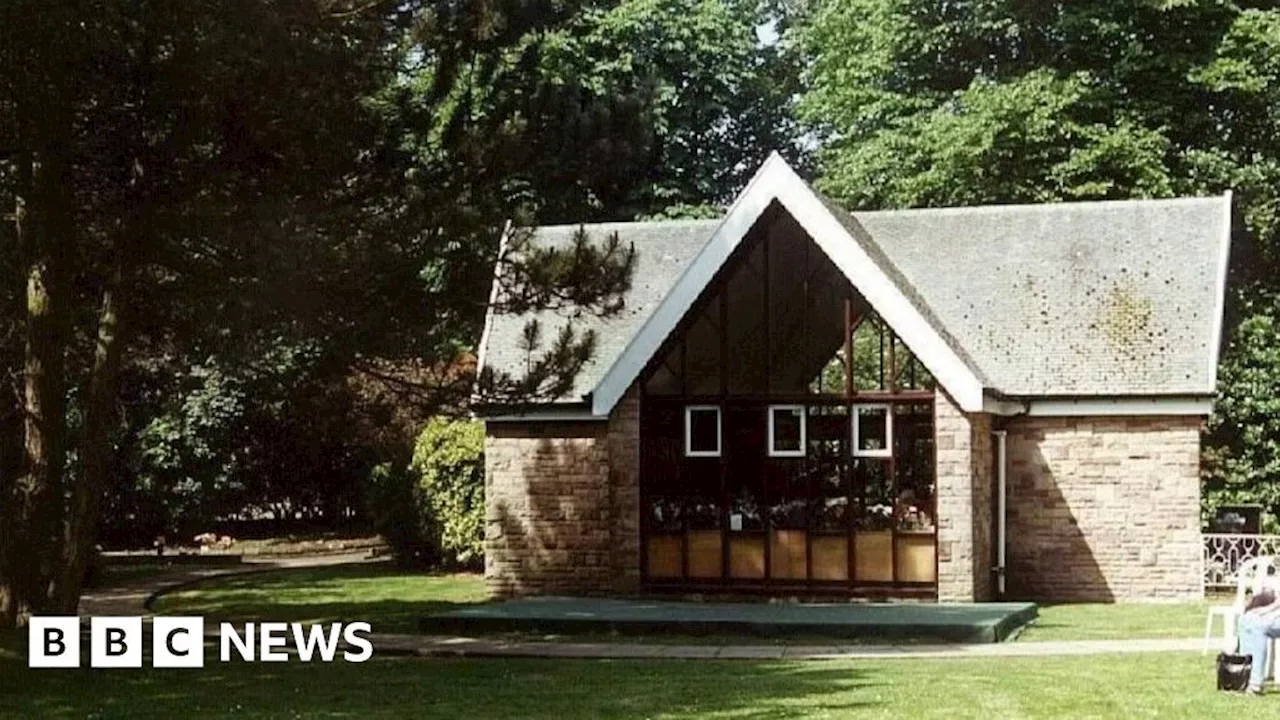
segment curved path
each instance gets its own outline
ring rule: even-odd
[[[370,557],[367,550],[355,552],[319,555],[262,557],[246,557],[241,563],[217,566],[186,565],[175,563],[167,570],[142,575],[136,578],[125,577],[118,582],[86,591],[80,601],[78,614],[82,617],[95,615],[106,616],[150,616],[148,604],[154,596],[209,578],[291,568],[301,568],[378,561]]]

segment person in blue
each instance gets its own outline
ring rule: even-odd
[[[1239,622],[1239,633],[1240,653],[1252,656],[1251,674],[1245,693],[1261,696],[1267,670],[1272,639],[1280,638],[1280,603],[1273,588],[1267,587],[1256,594],[1250,599]]]

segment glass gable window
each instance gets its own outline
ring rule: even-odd
[[[936,597],[938,560],[934,380],[909,347],[784,206],[771,205],[700,291],[639,376],[639,562],[642,585],[683,592],[762,591],[769,594],[818,593],[866,596]]]
[[[719,457],[721,453],[721,412],[719,406],[688,406],[685,410],[685,456],[690,457]]]
[[[875,405],[855,405],[853,417],[853,455],[859,457],[889,457],[892,453],[892,416],[889,405],[877,404]]]
[[[805,409],[800,405],[775,405],[768,408],[768,440],[769,455],[773,457],[803,457],[805,453],[806,434]]]

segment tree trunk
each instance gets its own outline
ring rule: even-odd
[[[61,560],[50,590],[51,603],[58,613],[76,613],[89,564],[94,557],[102,499],[108,488],[112,450],[112,429],[116,418],[118,382],[125,340],[125,317],[133,273],[139,261],[138,255],[141,244],[137,235],[146,228],[145,201],[142,195],[143,175],[141,163],[134,159],[131,187],[139,213],[124,222],[115,243],[115,261],[102,295],[92,364],[83,403],[84,422],[80,450],[82,473],[70,491],[68,509],[63,528]]]
[[[4,576],[4,615],[0,620],[10,625],[24,625],[28,615],[44,609],[54,564],[58,559],[57,548],[62,507],[62,476],[65,468],[66,434],[65,401],[65,346],[69,289],[64,266],[70,253],[70,209],[64,165],[57,151],[37,153],[20,171],[18,207],[22,210],[20,241],[25,249],[26,303],[23,410],[25,472],[17,479],[10,497],[7,540],[9,562]],[[33,182],[21,183],[24,172]]]
[[[89,562],[93,557],[102,498],[107,488],[112,451],[111,430],[116,412],[117,388],[124,339],[122,325],[128,280],[134,263],[130,242],[126,238],[117,251],[117,262],[102,297],[93,362],[84,405],[84,425],[81,452],[82,474],[71,491],[62,547],[64,555],[51,594],[54,611],[67,614],[76,612]]]
[[[0,558],[0,628],[13,627],[16,623],[21,594],[17,589],[14,571],[9,565],[9,559],[15,555],[11,551],[16,538],[14,527],[17,521],[15,483],[12,479],[0,477]],[[28,246],[27,202],[31,186],[31,160],[28,153],[21,153],[15,158],[16,183],[13,215],[15,243],[21,265],[25,268]]]

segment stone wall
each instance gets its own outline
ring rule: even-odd
[[[970,465],[972,477],[973,545],[972,571],[974,588],[973,601],[988,601],[995,598],[994,549],[995,538],[994,516],[997,509],[994,505],[995,491],[995,477],[994,440],[992,433],[992,415],[983,413],[970,414],[972,451],[970,457]]]
[[[1199,477],[1199,417],[1091,417],[1015,418],[1008,424],[1008,590],[1011,596],[1040,600],[1188,600],[1202,597]]]
[[[935,402],[936,479],[938,526],[938,598],[940,602],[986,601],[991,598],[992,512],[992,447],[990,415],[981,413],[965,414],[944,392],[938,391]]]
[[[601,594],[634,592],[639,584],[640,547],[638,521],[639,403],[633,392],[620,401],[608,422],[491,422],[486,424],[485,459],[486,521],[485,544],[485,577],[490,590],[497,596],[556,593]]]
[[[1008,421],[1008,596],[1040,600],[1105,600],[1192,599],[1202,597],[1199,519],[1199,424],[1198,417],[1021,418]],[[630,392],[618,405],[608,422],[489,423],[486,436],[486,578],[492,591],[501,596],[544,593],[621,594],[637,592],[640,581],[639,484],[639,400]],[[991,415],[964,413],[941,391],[935,402],[938,523],[938,598],[945,603],[992,599],[994,448]]]
[[[641,549],[640,526],[640,440],[639,436],[640,408],[639,394],[634,386],[619,402],[611,415],[608,428],[609,470],[609,485],[611,493],[611,525],[612,591],[619,593],[636,593],[640,588]]]

